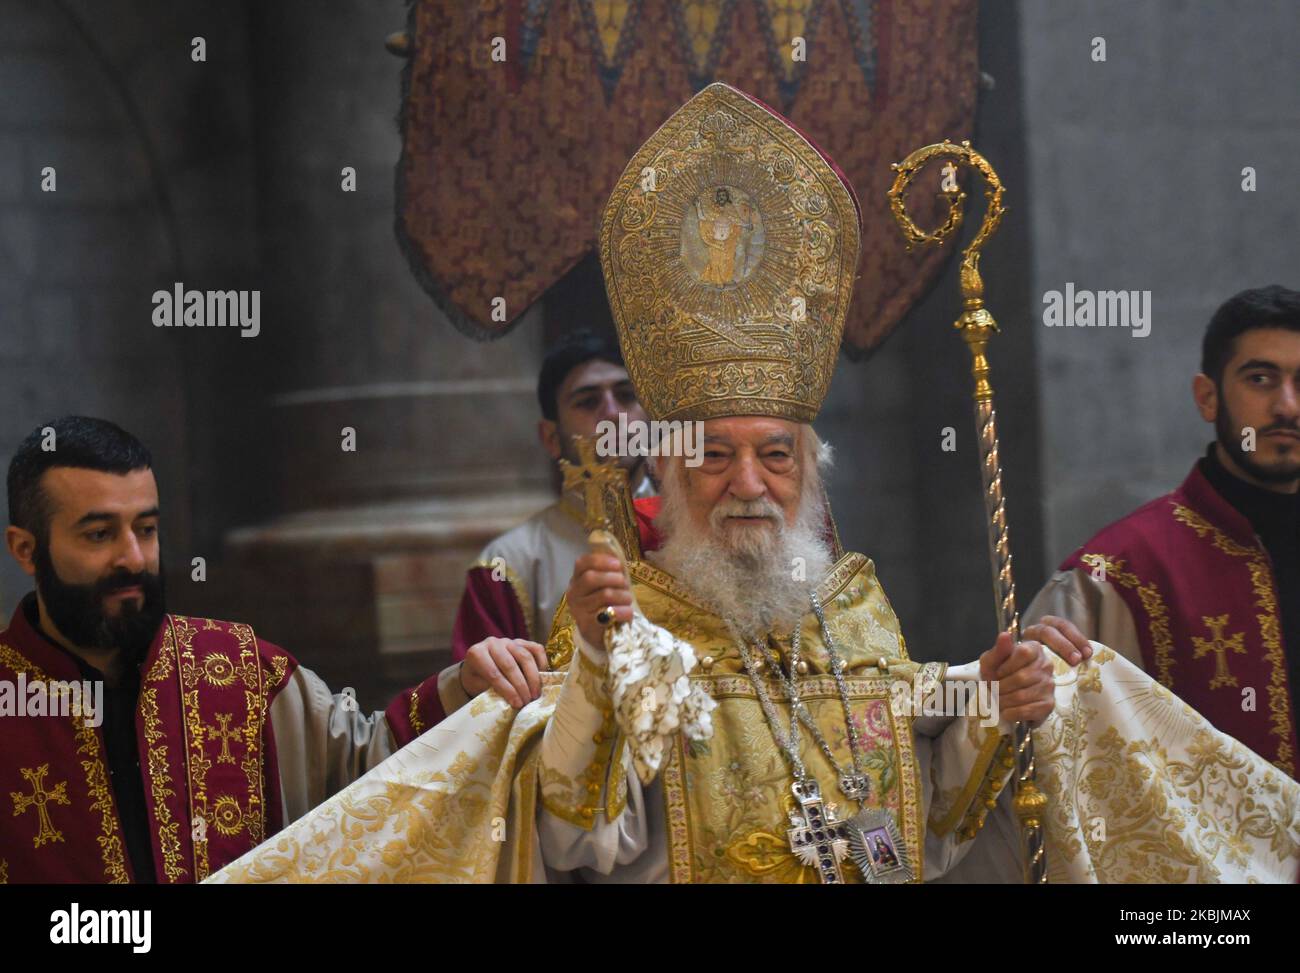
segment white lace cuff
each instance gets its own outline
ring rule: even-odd
[[[713,729],[710,714],[717,704],[701,685],[692,685],[689,675],[697,664],[694,648],[636,612],[631,622],[617,627],[609,636],[609,684],[616,722],[627,740],[636,772],[643,785],[649,785],[661,768],[673,735],[680,730],[691,741],[711,739]]]

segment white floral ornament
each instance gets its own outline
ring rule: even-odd
[[[710,714],[717,704],[701,685],[692,685],[689,675],[697,663],[695,649],[635,611],[631,622],[616,627],[608,636],[610,688],[616,722],[629,743],[636,772],[643,785],[648,785],[660,771],[672,735],[681,730],[691,742],[711,739],[713,728]]]

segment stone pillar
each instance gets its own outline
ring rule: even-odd
[[[541,349],[540,311],[533,312],[509,338],[479,344],[455,331],[415,283],[394,236],[394,172],[401,145],[393,120],[399,107],[401,61],[384,50],[384,36],[403,24],[400,6],[377,18],[373,5],[290,2],[252,8],[261,152],[263,337],[269,360],[264,424],[249,432],[272,443],[274,515],[226,536],[241,604],[250,606],[269,638],[282,642],[335,687],[355,686],[365,706],[382,707],[391,692],[435,672],[446,662],[452,619],[468,564],[486,540],[550,502],[548,465],[535,437],[535,384]],[[342,192],[343,169],[356,169],[356,192]],[[355,434],[355,452],[342,448],[346,429]]]

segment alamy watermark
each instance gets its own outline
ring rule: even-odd
[[[625,413],[619,413],[618,422],[603,420],[597,424],[596,454],[603,457],[620,456],[662,456],[679,455],[686,456],[686,467],[699,467],[703,461],[704,423],[700,421],[628,420]]]
[[[152,320],[155,327],[238,327],[245,338],[256,337],[260,332],[260,290],[234,290],[186,290],[182,282],[176,282],[171,291],[159,290],[152,294],[153,311]]]
[[[151,948],[151,909],[82,909],[78,902],[72,902],[69,909],[56,910],[50,914],[50,942],[54,944],[119,944],[130,945],[134,954],[148,953]]]
[[[0,717],[81,717],[86,727],[99,727],[103,721],[103,682],[98,680],[64,681],[28,680],[26,674],[20,672],[16,681],[0,680]]]
[[[908,716],[951,716],[956,717],[977,716],[982,727],[998,726],[999,721],[999,682],[979,679],[947,679],[932,683],[918,680],[896,680],[890,684],[891,705],[895,712]]]
[[[1142,338],[1148,336],[1151,329],[1152,291],[1076,290],[1074,282],[1067,282],[1064,291],[1050,290],[1043,294],[1043,324],[1049,327],[1128,327],[1133,338]]]

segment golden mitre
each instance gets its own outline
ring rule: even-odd
[[[860,214],[855,194],[833,162],[779,114],[728,84],[712,83],[684,104],[636,152],[618,181],[602,216],[600,254],[607,292],[629,374],[648,416],[658,420],[700,420],[729,415],[766,415],[807,423],[817,415],[829,385],[851,296],[860,250]]]

